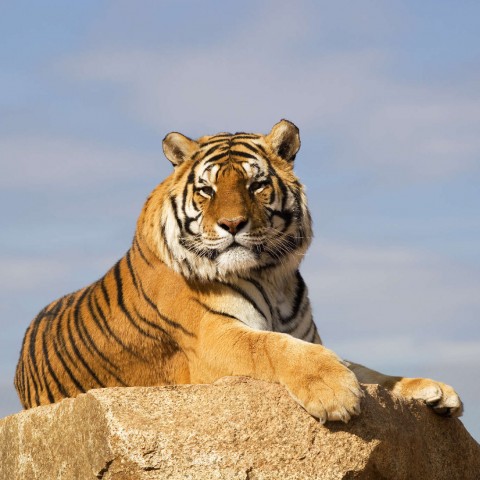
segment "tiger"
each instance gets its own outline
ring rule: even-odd
[[[14,382],[24,409],[54,403],[96,388],[196,384],[209,384],[224,376],[245,376],[283,385],[296,402],[319,421],[347,421],[360,413],[363,393],[360,383],[376,383],[400,396],[422,400],[440,415],[456,417],[462,414],[463,404],[452,387],[430,379],[388,376],[341,358],[323,345],[312,316],[307,287],[299,271],[299,266],[312,240],[312,222],[303,185],[293,172],[294,162],[300,147],[299,129],[289,120],[280,120],[267,135],[247,133],[221,133],[193,140],[177,132],[169,133],[163,140],[163,152],[173,166],[173,172],[153,190],[142,208],[130,248],[122,258],[99,280],[46,306],[31,323],[25,334]]]

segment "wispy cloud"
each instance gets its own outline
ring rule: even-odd
[[[168,162],[159,160],[162,155],[159,151],[157,156],[136,153],[73,138],[57,137],[15,135],[0,139],[0,150],[2,158],[2,174],[0,178],[0,187],[16,187],[29,188],[33,187],[52,188],[66,188],[87,186],[100,183],[106,180],[110,182],[126,179],[144,178],[154,173],[160,168],[167,170]],[[138,168],[141,163],[142,168]]]
[[[435,365],[440,368],[450,365],[458,367],[465,364],[479,364],[480,340],[429,340],[414,338],[408,335],[391,335],[377,336],[370,338],[354,339],[345,334],[345,339],[338,339],[330,346],[340,355],[349,360],[361,363],[375,369],[396,367],[397,374],[401,374],[400,368],[405,368],[405,375],[417,366],[425,368]]]
[[[480,94],[465,79],[452,86],[433,85],[397,79],[391,68],[396,61],[395,52],[386,46],[322,48],[322,35],[312,18],[318,17],[320,24],[328,23],[328,8],[324,16],[312,7],[290,8],[283,4],[258,20],[250,18],[248,28],[240,29],[217,44],[186,49],[157,48],[126,48],[116,44],[104,45],[103,50],[85,51],[64,60],[58,68],[77,80],[102,82],[122,87],[125,97],[124,110],[162,133],[167,129],[180,129],[192,135],[228,129],[266,130],[281,117],[290,118],[301,126],[308,125],[308,134],[329,134],[334,140],[335,160],[339,165],[360,167],[394,179],[429,180],[478,169],[480,113]],[[377,13],[370,28],[383,29],[382,16]],[[313,51],[307,47],[313,38],[321,45]]]
[[[100,254],[93,252],[86,252],[80,247],[52,254],[47,257],[17,254],[8,256],[4,255],[0,256],[0,267],[2,274],[0,278],[0,287],[3,292],[7,292],[11,295],[16,294],[20,296],[24,295],[28,296],[40,292],[47,295],[50,300],[54,300],[56,295],[63,295],[74,289],[80,288],[90,283],[103,274],[118,260],[117,255],[111,252],[107,254]],[[14,303],[11,296],[6,303]],[[0,323],[9,320],[7,319],[0,319]],[[38,311],[44,305],[38,305]]]
[[[466,331],[470,331],[480,307],[480,271],[473,267],[468,267],[422,251],[393,246],[388,248],[356,245],[343,245],[321,240],[308,255],[304,268],[315,310],[315,317],[320,329],[323,324],[328,332],[335,332],[336,337],[350,331],[355,336],[393,337],[409,335],[413,340],[420,339],[430,341],[449,335],[452,340],[464,337]]]

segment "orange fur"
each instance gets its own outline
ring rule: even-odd
[[[139,217],[133,243],[126,255],[99,280],[89,286],[55,301],[43,309],[27,330],[16,374],[15,385],[25,408],[58,401],[97,387],[199,383],[211,382],[225,375],[243,375],[281,383],[306,410],[321,420],[347,420],[359,411],[361,392],[354,370],[360,378],[372,378],[403,394],[411,395],[416,390],[405,379],[388,377],[351,363],[351,370],[334,353],[322,346],[312,318],[306,287],[298,271],[299,264],[311,240],[311,224],[303,189],[293,172],[293,161],[300,146],[298,129],[288,121],[280,121],[267,136],[251,134],[222,134],[193,141],[175,132],[164,139],[164,152],[175,168],[174,172],[151,193]]]

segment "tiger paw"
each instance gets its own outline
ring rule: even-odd
[[[323,423],[327,421],[339,421],[348,422],[352,416],[360,414],[360,404],[363,393],[359,384],[354,374],[340,362],[336,355],[320,355],[316,358],[309,357],[308,366],[304,365],[293,373],[288,380],[283,382],[292,397],[310,414]]]
[[[393,391],[407,398],[422,400],[438,414],[443,416],[454,417],[458,417],[462,415],[463,411],[463,405],[461,399],[452,387],[443,383],[429,379],[421,378],[402,378],[395,386]]]

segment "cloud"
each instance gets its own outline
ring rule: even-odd
[[[385,45],[369,43],[362,50],[353,45],[328,49],[328,42],[337,39],[332,31],[323,32],[319,25],[329,25],[329,15],[336,17],[335,9],[318,10],[304,3],[292,9],[285,2],[267,14],[248,19],[248,28],[237,28],[215,44],[173,49],[166,45],[126,48],[114,43],[64,59],[57,66],[59,71],[78,81],[101,82],[123,88],[125,115],[133,114],[141,121],[162,133],[168,130],[181,130],[193,136],[227,130],[267,131],[278,119],[285,117],[307,127],[307,134],[331,137],[335,150],[333,160],[343,167],[359,167],[391,179],[424,180],[443,178],[453,174],[478,170],[480,113],[480,95],[466,80],[452,79],[453,87],[403,80],[395,76],[396,53]],[[369,24],[372,31],[384,31],[384,16],[376,12]]]
[[[480,153],[480,140],[477,134],[480,124],[480,96],[467,92],[463,95],[454,95],[452,91],[439,89],[433,90],[417,86],[413,88],[398,88],[397,98],[388,98],[385,103],[370,106],[362,119],[358,119],[357,129],[351,131],[351,148],[347,147],[341,155],[343,159],[350,158],[361,167],[367,155],[370,167],[376,168],[389,167],[391,175],[423,180],[446,178],[457,173],[472,171],[479,171],[478,157]]]
[[[0,150],[2,157],[2,174],[0,178],[0,188],[14,188],[19,186],[26,189],[35,187],[65,189],[71,187],[87,187],[93,184],[98,184],[107,180],[111,183],[123,179],[142,179],[154,174],[157,178],[161,178],[157,171],[160,168],[168,168],[168,162],[159,160],[161,152],[157,155],[141,154],[95,143],[64,137],[14,135],[0,138]]]
[[[376,336],[368,339],[354,339],[345,334],[345,339],[336,340],[331,347],[342,357],[365,365],[375,369],[388,368],[391,372],[392,367],[399,369],[403,368],[406,376],[408,371],[413,371],[419,364],[425,368],[435,365],[439,368],[446,366],[472,365],[476,364],[480,366],[480,340],[450,340],[446,339],[440,340],[420,340],[407,335]]]
[[[0,256],[0,269],[2,273],[0,277],[0,289],[5,293],[9,293],[8,304],[12,300],[12,296],[35,295],[39,293],[52,297],[52,290],[58,291],[58,295],[63,295],[74,289],[82,287],[90,283],[103,274],[118,260],[118,255],[114,253],[102,254],[87,252],[81,247],[50,253],[46,258],[43,254],[37,255],[23,255],[19,253]]]
[[[316,321],[319,328],[336,339],[349,336],[353,339],[378,338],[393,338],[411,337],[414,342],[434,342],[444,338],[454,341],[477,340],[476,315],[480,308],[480,272],[478,268],[465,266],[424,251],[393,246],[388,248],[380,247],[341,244],[320,240],[308,254],[303,268],[313,303]]]
[[[39,285],[43,285],[50,283],[60,283],[65,280],[65,277],[69,269],[67,264],[60,260],[54,260],[35,257],[31,258],[14,256],[0,258],[0,263],[2,274],[0,277],[0,288],[4,291],[16,292],[20,290],[24,292],[31,289],[38,289]]]

